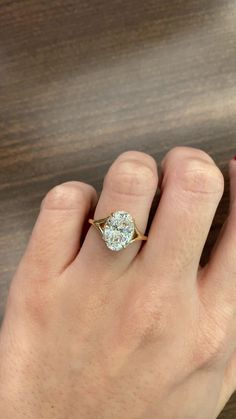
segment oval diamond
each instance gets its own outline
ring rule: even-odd
[[[135,226],[134,221],[132,217],[128,212],[122,211],[117,211],[112,214],[107,220],[104,227],[103,232],[103,238],[108,248],[114,251],[119,251],[127,247],[132,240],[134,236],[135,232]]]

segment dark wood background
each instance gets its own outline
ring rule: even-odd
[[[104,174],[112,161],[120,152],[130,149],[142,150],[152,154],[159,162],[170,147],[177,145],[186,145],[202,148],[211,154],[224,172],[226,179],[226,192],[216,217],[204,254],[205,259],[227,214],[228,198],[228,184],[227,169],[228,161],[236,152],[236,2],[231,0],[68,0],[0,0],[0,275],[0,314],[2,318],[9,283],[26,244],[42,198],[49,189],[62,181],[79,179],[91,183],[100,191]],[[236,418],[236,398],[232,398],[220,419]]]

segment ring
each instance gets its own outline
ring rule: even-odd
[[[138,229],[135,223],[134,219],[128,212],[124,211],[117,211],[112,213],[107,217],[99,220],[89,219],[89,223],[95,227],[101,234],[103,239],[110,250],[115,251],[119,251],[125,248],[132,243],[136,241],[146,241],[148,236],[144,236]]]

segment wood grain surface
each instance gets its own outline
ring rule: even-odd
[[[79,179],[91,183],[100,191],[103,177],[109,165],[120,152],[130,149],[143,150],[153,155],[159,163],[168,150],[175,145],[184,145],[202,148],[211,154],[224,173],[226,180],[226,191],[216,216],[203,257],[206,261],[212,245],[227,214],[228,204],[228,161],[236,151],[236,2],[232,0],[125,0],[40,0],[0,0],[0,275],[0,313],[2,318],[10,280],[21,256],[38,212],[40,202],[47,191],[60,182]],[[224,419],[236,419],[236,400],[234,396],[219,418]]]

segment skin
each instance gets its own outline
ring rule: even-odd
[[[124,209],[133,215],[140,230],[145,231],[150,209],[158,184],[157,164],[150,156],[137,152],[125,152],[113,163],[105,177],[103,191],[97,203],[96,193],[91,186],[78,182],[65,183],[51,190],[42,202],[41,210],[26,251],[21,261],[11,286],[5,317],[0,336],[0,406],[1,418],[8,419],[180,419],[213,419],[217,417],[236,387],[236,161],[230,161],[231,205],[229,216],[207,266],[199,268],[200,257],[216,210],[224,190],[223,176],[211,158],[202,151],[183,147],[170,150],[162,163],[163,175],[159,184],[162,191],[161,200],[152,223],[148,240],[143,246],[137,242],[117,254],[107,249],[98,232],[91,226],[81,246],[81,239],[88,218],[95,209],[94,219],[102,218],[119,209]]]

